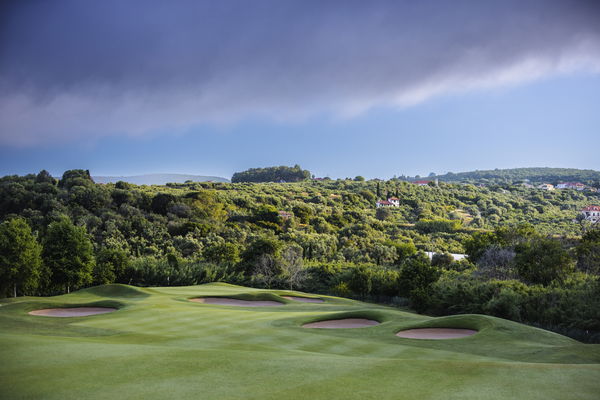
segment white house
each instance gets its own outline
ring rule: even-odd
[[[591,206],[588,206],[582,209],[581,212],[585,219],[593,223],[597,223],[600,219],[600,206],[596,206],[595,205]]]
[[[411,182],[419,186],[428,186],[431,181],[425,180],[418,180],[416,181]]]
[[[389,197],[388,200],[393,206],[398,207],[399,207],[399,198],[393,197]]]
[[[380,200],[376,202],[376,206],[377,208],[384,207],[399,207],[399,199],[395,197],[391,197],[387,199],[389,200]]]
[[[451,253],[449,254],[453,257],[454,261],[459,261],[464,259],[468,256],[465,254],[455,253]],[[427,251],[429,252],[425,252],[426,254],[429,258],[431,260],[435,254],[439,254],[440,253],[431,252]]]
[[[567,189],[584,190],[586,186],[582,183],[578,182],[564,182],[556,185],[557,190],[558,189]]]

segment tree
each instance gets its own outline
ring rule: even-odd
[[[421,252],[405,260],[401,267],[398,283],[401,295],[409,298],[414,309],[420,312],[424,311],[429,305],[431,301],[432,286],[439,278],[441,274],[439,270],[431,265],[429,259],[425,254]]]
[[[252,242],[245,251],[243,255],[243,260],[249,262],[253,262],[257,260],[260,256],[264,254],[268,254],[278,258],[282,245],[280,241],[274,237],[266,236],[261,236]]]
[[[301,285],[303,281],[307,278],[307,272],[303,265],[302,252],[302,248],[297,245],[293,245],[284,249],[281,256],[281,266],[284,278],[288,282],[290,290],[293,290],[294,286]]]
[[[305,204],[301,203],[300,203],[296,205],[295,205],[292,210],[295,217],[303,224],[308,224],[313,214],[313,211],[311,207]]]
[[[365,180],[365,178],[364,177],[359,175],[358,177],[357,175],[354,179],[354,181],[360,182],[364,182]]]
[[[0,281],[2,286],[6,285],[12,287],[12,294],[16,298],[19,290],[23,293],[27,293],[38,288],[42,271],[41,247],[38,243],[25,219],[19,217],[3,222],[0,226]],[[2,290],[6,292],[8,288],[3,286]]]
[[[50,224],[43,241],[43,257],[46,264],[50,269],[52,273],[52,281],[57,284],[65,286],[67,293],[70,293],[71,287],[77,287],[88,284],[92,282],[92,273],[95,263],[92,244],[88,235],[84,227],[75,226],[68,217],[64,217],[59,220]]]
[[[272,205],[265,204],[260,206],[254,213],[254,221],[258,223],[263,222],[271,223],[276,224],[281,224],[282,220],[276,207]]]
[[[566,276],[574,270],[574,262],[558,240],[547,238],[536,238],[520,244],[515,247],[515,266],[518,273],[521,278],[528,282],[546,285],[555,280],[563,280]]]
[[[96,264],[93,270],[93,275],[94,283],[101,284],[106,284],[115,282],[128,283],[124,278],[125,272],[130,264],[129,256],[126,252],[120,249],[112,248],[102,248],[96,256]]]
[[[50,173],[46,170],[42,170],[37,174],[36,179],[36,183],[49,183],[53,185],[57,184],[56,183],[56,179],[52,177]]]
[[[449,253],[434,253],[431,260],[431,265],[436,267],[439,268],[446,269],[450,269],[451,266],[454,262],[454,257]]]
[[[576,247],[577,265],[577,269],[587,274],[593,274],[595,275],[600,274],[600,228],[590,230],[584,234],[580,242]]]
[[[166,215],[168,206],[176,200],[175,196],[167,193],[157,193],[152,199],[151,206],[151,210],[155,213],[159,214]]]
[[[268,254],[262,254],[258,259],[255,266],[254,270],[253,279],[263,284],[266,288],[271,288],[272,282],[274,281],[281,271],[280,266],[277,260],[272,255]]]
[[[371,293],[372,287],[372,270],[363,265],[360,265],[352,269],[351,276],[348,285],[351,291],[361,296],[361,297],[365,297]]]
[[[223,242],[221,243],[217,243],[207,246],[203,251],[203,257],[208,261],[216,264],[223,265],[232,265],[237,264],[240,260],[239,252],[238,247],[233,243],[229,243]]]
[[[514,279],[516,275],[514,264],[515,253],[514,249],[501,247],[497,245],[489,246],[477,262],[477,270],[475,274],[486,279],[494,279],[503,280]]]
[[[91,177],[89,170],[79,170],[69,170],[64,172],[62,178],[59,182],[59,186],[62,188],[69,189],[74,186],[91,186],[95,183]]]
[[[311,177],[310,171],[301,169],[300,165],[296,165],[293,167],[282,166],[263,168],[252,168],[242,172],[237,172],[232,175],[231,183],[250,182],[278,182],[282,181],[287,182],[296,182],[308,179]]]
[[[396,242],[392,242],[392,244],[396,250],[396,256],[395,265],[401,265],[404,261],[404,260],[411,256],[416,255],[417,251],[416,247],[412,241],[400,243]]]
[[[370,255],[377,265],[387,265],[392,264],[397,257],[396,251],[394,246],[388,246],[384,244],[374,244],[371,248]]]
[[[376,218],[381,221],[384,221],[390,219],[393,215],[391,210],[389,208],[385,207],[381,207],[376,209]]]

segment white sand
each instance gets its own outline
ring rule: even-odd
[[[281,296],[281,297],[286,299],[300,302],[311,303],[323,303],[324,301],[323,299],[317,298],[300,297],[296,296]]]
[[[230,298],[210,297],[206,297],[202,298],[194,298],[189,301],[207,304],[218,305],[233,306],[256,307],[281,306],[285,304],[279,302],[273,301],[253,301],[234,299]]]
[[[316,322],[305,324],[301,327],[306,328],[325,328],[329,329],[344,328],[359,328],[377,325],[379,325],[379,322],[373,320],[357,318],[346,318],[348,319],[329,320]]]
[[[77,317],[86,316],[109,313],[116,311],[117,309],[113,308],[99,307],[78,307],[74,308],[56,308],[36,310],[30,312],[27,314],[39,316],[58,317]]]
[[[419,339],[449,339],[465,337],[473,335],[478,332],[476,330],[466,329],[444,328],[422,328],[420,329],[411,329],[398,332],[396,336],[404,338]]]

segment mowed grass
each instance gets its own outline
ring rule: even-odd
[[[598,399],[600,395],[600,345],[585,345],[560,335],[493,317],[474,315],[432,318],[381,306],[321,295],[325,303],[301,303],[284,299],[278,295],[304,295],[296,292],[260,290],[224,284],[209,284],[189,287],[139,288],[122,285],[107,285],[49,298],[19,298],[0,301],[0,398],[13,399],[374,399]],[[418,327],[448,327],[477,329],[480,333],[466,338],[436,341],[398,338],[394,334],[400,330]],[[58,318],[31,316],[26,313],[34,309],[70,306],[103,306],[120,308],[114,313],[86,317]],[[284,306],[259,308],[222,306],[189,302],[190,297],[215,296],[280,301]],[[300,326],[308,322],[349,317],[377,319],[381,325],[355,329],[307,329]]]

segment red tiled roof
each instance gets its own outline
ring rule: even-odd
[[[600,211],[600,206],[596,206],[595,205],[591,206],[584,207],[582,211]]]
[[[422,180],[418,180],[420,181],[415,181],[412,183],[417,184],[427,184],[432,181]]]
[[[384,201],[378,201],[377,204],[387,205],[391,205],[392,203],[388,201],[382,200]]]

